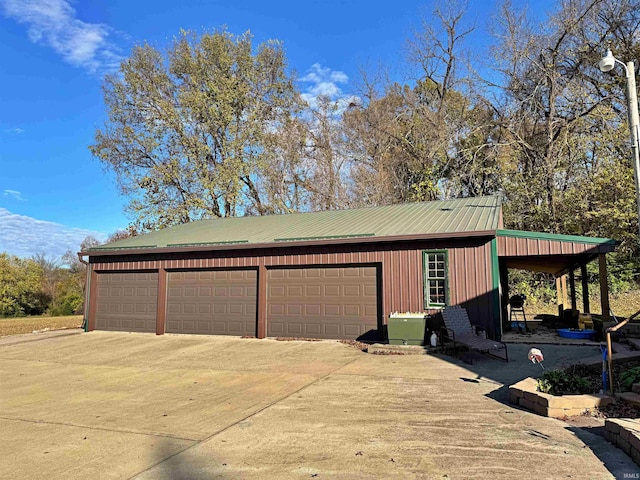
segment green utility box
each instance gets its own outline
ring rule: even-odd
[[[388,323],[388,337],[390,345],[425,345],[425,336],[426,314],[420,313],[394,313],[389,316]]]

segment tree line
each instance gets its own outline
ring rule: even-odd
[[[289,69],[283,44],[276,40],[254,45],[250,32],[238,36],[223,29],[199,35],[183,31],[164,52],[147,44],[136,47],[117,73],[104,78],[104,97],[108,120],[96,132],[91,151],[114,175],[128,203],[132,231],[143,232],[201,219],[241,215],[261,215],[496,194],[503,197],[505,228],[613,238],[621,242],[616,263],[637,273],[638,231],[623,74],[601,74],[596,65],[607,47],[620,59],[637,59],[640,52],[640,0],[562,0],[543,22],[505,0],[491,18],[488,46],[480,53],[469,45],[476,29],[460,3],[450,1],[435,9],[407,43],[406,80],[391,79],[382,65],[376,72],[364,71],[350,97],[301,95],[295,73]]]
[[[34,315],[45,315],[58,316],[83,314],[85,299],[86,265],[80,261],[76,252],[69,250],[60,258],[51,257],[41,252],[26,259],[4,252],[0,253],[0,317],[18,317]],[[81,243],[80,250],[85,250],[102,243],[92,236],[88,236]],[[129,231],[118,231],[107,237],[109,242],[130,236]]]

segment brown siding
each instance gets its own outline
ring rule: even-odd
[[[576,242],[539,239],[520,238],[500,236],[498,238],[498,256],[503,257],[530,256],[551,255],[571,255],[587,253],[593,253],[610,250],[610,246],[606,245],[602,246],[592,244]]]
[[[481,246],[449,249],[449,285],[451,304],[458,305],[463,305],[467,308],[469,315],[473,322],[487,328],[491,336],[495,335],[497,326],[489,320],[494,318],[491,260],[491,251],[490,242]]]
[[[382,312],[384,324],[389,313],[396,311],[424,311],[422,251],[432,249],[447,250],[449,258],[449,287],[451,303],[466,305],[473,321],[492,330],[493,312],[491,293],[491,267],[490,238],[468,238],[458,240],[394,242],[389,243],[277,248],[166,254],[154,256],[150,255],[111,256],[92,257],[90,261],[96,271],[149,269],[220,268],[233,266],[241,268],[265,266],[281,267],[307,265],[351,265],[362,264],[381,265],[382,297]]]

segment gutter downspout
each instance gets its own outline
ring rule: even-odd
[[[88,261],[84,260],[82,251],[77,253],[80,262],[86,266],[85,291],[85,300],[83,322],[81,327],[86,333],[88,330],[88,314],[89,302],[90,286],[91,270],[91,266]]]

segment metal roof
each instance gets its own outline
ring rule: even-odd
[[[221,248],[286,245],[297,243],[349,243],[360,240],[369,242],[386,239],[400,240],[404,237],[415,238],[442,235],[448,237],[486,234],[491,230],[493,234],[500,227],[501,203],[498,196],[479,197],[449,200],[399,204],[355,209],[261,216],[232,217],[197,221],[121,240],[91,249],[86,253],[93,254],[113,251],[167,249],[186,250],[217,246]]]

